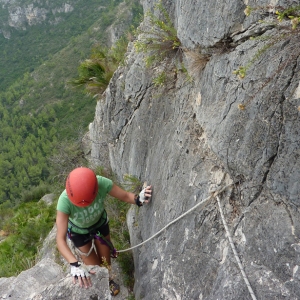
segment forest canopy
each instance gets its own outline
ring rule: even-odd
[[[10,40],[5,40],[1,35],[0,46],[5,55],[0,56],[1,69],[0,74],[0,85],[2,89],[0,96],[0,204],[9,201],[13,206],[28,199],[29,195],[40,195],[35,190],[46,191],[55,190],[51,186],[58,183],[62,189],[62,183],[69,170],[81,164],[86,164],[82,148],[82,137],[88,130],[89,123],[93,121],[96,103],[96,98],[87,94],[85,90],[75,89],[69,82],[77,76],[80,63],[90,56],[96,45],[100,52],[107,47],[108,39],[106,29],[112,24],[118,28],[121,21],[123,33],[122,40],[130,30],[131,26],[136,27],[139,23],[142,10],[138,1],[131,0],[90,1],[88,6],[84,0],[73,2],[74,10],[66,16],[64,20],[55,26],[48,22],[18,31],[14,29]],[[125,2],[126,10],[119,8],[119,4]],[[5,13],[2,6],[1,14]]]

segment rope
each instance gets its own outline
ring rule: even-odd
[[[233,184],[233,183],[227,185],[218,191],[215,192],[205,199],[198,203],[190,209],[175,219],[169,223],[155,234],[141,243],[130,248],[122,250],[117,250],[118,253],[120,253],[128,251],[136,248],[141,246],[149,241],[160,234],[163,231],[171,225],[178,221],[178,220],[182,218],[188,214],[202,204],[206,202],[217,195],[222,192],[227,188]]]
[[[248,288],[250,294],[253,300],[257,300],[257,299],[253,291],[246,275],[243,268],[242,264],[238,255],[234,244],[230,233],[226,222],[224,216],[221,206],[219,197],[220,196],[216,195],[218,206],[219,208],[222,221],[225,228],[226,234],[227,236],[231,247],[241,272],[244,280]]]
[[[141,243],[130,248],[122,250],[117,250],[118,253],[120,253],[128,251],[136,248],[141,246],[160,234],[163,231],[171,225],[173,224],[188,214],[202,204],[214,197],[216,197],[221,217],[231,248],[234,254],[235,258],[237,262],[243,278],[245,282],[249,292],[253,300],[257,300],[257,299],[253,291],[245,272],[237,252],[230,233],[226,222],[224,216],[223,211],[221,207],[220,200],[218,194],[222,193],[223,191],[232,185],[234,184],[232,183],[227,185],[221,189],[213,193],[208,197],[198,203],[190,209],[169,223],[160,230],[155,234]]]

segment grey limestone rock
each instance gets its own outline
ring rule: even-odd
[[[46,288],[48,286],[54,283],[63,278],[63,273],[60,266],[49,259],[43,259],[32,268],[21,273],[17,277],[7,278],[1,278],[0,285],[0,299],[23,299],[33,299],[34,295]]]
[[[19,300],[42,300],[65,299],[80,300],[84,299],[89,300],[110,300],[111,298],[108,283],[108,272],[106,268],[95,267],[96,274],[92,275],[93,287],[86,289],[72,283],[72,279],[70,275],[66,275],[63,271],[62,267],[49,258],[44,258],[33,267],[21,273],[16,277],[4,278],[0,278],[0,299]]]
[[[80,300],[84,299],[89,300],[111,300],[109,288],[109,278],[108,269],[96,266],[93,269],[96,273],[92,275],[92,279],[93,287],[86,289],[73,284],[71,276],[69,273],[69,264],[60,256],[56,247],[55,236],[56,238],[56,227],[55,225],[44,242],[42,247],[39,251],[37,258],[38,262],[34,267],[22,272],[17,277],[4,278],[0,278],[0,299],[19,300],[42,300],[65,299]],[[70,247],[71,251],[74,248]]]
[[[227,238],[215,198],[209,196],[219,188],[234,182],[220,196],[222,209],[245,273],[257,298],[267,300],[300,299],[300,192],[299,188],[300,172],[299,114],[300,94],[299,31],[291,33],[288,22],[274,27],[274,9],[276,5],[284,6],[299,5],[299,1],[241,1],[163,0],[163,4],[170,15],[182,44],[183,54],[201,49],[209,54],[209,60],[195,73],[194,62],[189,56],[182,57],[193,77],[194,81],[188,81],[185,72],[175,71],[170,61],[163,61],[147,69],[144,62],[145,54],[135,52],[132,44],[128,46],[127,63],[116,71],[104,95],[97,103],[94,122],[89,127],[91,146],[90,157],[92,164],[111,167],[120,180],[124,174],[134,175],[154,186],[152,201],[142,207],[131,207],[127,217],[133,246],[145,241],[188,210],[195,208],[191,212],[170,226],[148,242],[133,250],[135,269],[135,283],[134,290],[136,299],[188,299],[215,300],[252,299]],[[34,290],[36,299],[53,299],[72,295],[70,283],[57,268],[57,277],[53,284],[45,286],[41,277],[43,290]],[[21,278],[0,279],[1,299],[13,292],[11,286]],[[258,12],[247,18],[243,12],[247,5],[269,7],[266,13]],[[163,86],[155,86],[153,80],[162,69],[168,74],[168,79]],[[241,79],[232,73],[250,62],[246,76]],[[156,0],[143,0],[144,9],[153,11]],[[96,283],[108,285],[105,273]],[[205,204],[195,207],[200,201],[210,198]],[[38,264],[33,274],[38,274],[42,266]],[[89,297],[101,297],[91,290]],[[266,47],[275,36],[274,42],[270,47]],[[104,291],[103,299],[110,296]],[[30,278],[35,285],[35,275]],[[262,17],[267,23],[258,22]],[[3,291],[3,285],[10,287]],[[50,271],[49,278],[54,279]]]
[[[108,271],[104,268],[97,267],[93,268],[96,272],[96,274],[92,276],[93,286],[87,289],[79,286],[72,283],[72,279],[70,275],[60,280],[54,284],[48,285],[48,287],[33,297],[32,300],[47,300],[54,299],[77,300],[81,299],[90,300],[110,300],[111,298],[108,283]]]
[[[136,245],[152,236],[167,224],[210,195],[214,188],[224,186],[231,182],[236,183],[220,195],[222,208],[238,254],[257,299],[299,299],[300,231],[299,198],[300,161],[299,124],[300,88],[299,35],[287,35],[288,26],[270,26],[257,22],[262,18],[274,22],[274,8],[264,14],[257,13],[247,19],[243,11],[247,5],[267,7],[299,5],[299,1],[243,1],[206,1],[194,0],[162,1],[174,23],[183,48],[188,51],[210,48],[210,58],[203,69],[194,75],[194,82],[188,82],[184,74],[174,75],[173,65],[162,62],[147,70],[144,64],[144,54],[135,53],[133,47],[129,47],[126,66],[119,68],[112,79],[104,97],[97,105],[91,140],[96,142],[92,148],[92,157],[98,157],[98,164],[109,164],[120,179],[127,172],[155,186],[151,204],[140,208],[132,207],[128,216],[132,245]],[[133,250],[135,266],[135,299],[204,299],[208,300],[251,299],[250,295],[229,244],[215,199],[213,198],[204,205],[200,206],[142,246]],[[248,69],[244,80],[232,73],[241,66],[245,66],[274,36],[280,36],[273,45],[260,53]],[[160,87],[154,86],[153,81],[158,71],[164,68],[173,78]],[[144,0],[144,10],[153,10],[155,0]],[[102,160],[95,144],[101,144],[108,155]],[[186,57],[189,67],[194,63]],[[251,40],[251,36],[262,37]]]

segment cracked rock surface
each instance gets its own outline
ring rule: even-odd
[[[237,0],[224,2],[192,0],[164,1],[164,4],[177,30],[183,49],[196,52],[200,49],[209,49],[210,58],[203,69],[193,75],[194,82],[187,81],[184,74],[174,73],[174,68],[163,61],[148,70],[143,63],[144,54],[136,54],[131,44],[128,52],[127,65],[117,70],[106,92],[105,98],[98,102],[95,120],[90,128],[91,139],[94,143],[91,155],[95,164],[103,165],[108,162],[120,179],[126,172],[154,185],[153,199],[150,204],[141,208],[132,207],[128,216],[132,245],[136,245],[152,236],[167,224],[208,196],[210,190],[234,181],[234,187],[226,190],[221,196],[221,205],[241,261],[257,299],[300,299],[300,256],[300,199],[300,166],[299,119],[300,93],[299,32],[291,34],[290,23],[274,26],[274,10],[264,14],[256,13],[247,18],[243,12],[247,5]],[[213,198],[205,205],[196,209],[149,242],[134,250],[135,272],[135,299],[252,299],[227,240],[216,202]],[[170,78],[160,87],[154,86],[153,80],[165,63]],[[246,76],[242,79],[232,73],[240,67],[248,65]],[[272,1],[273,5],[285,7],[296,4],[300,1]],[[153,10],[155,0],[143,0],[144,10]],[[257,2],[246,1],[249,6],[266,6],[271,3],[262,0]],[[190,72],[196,62],[185,57]],[[267,24],[257,22],[263,18]],[[108,153],[105,159],[102,152]]]
[[[289,22],[276,26],[273,5],[285,7],[299,5],[299,1],[280,0],[268,2],[264,0],[255,1],[162,0],[173,22],[182,45],[183,62],[194,80],[189,81],[185,73],[175,68],[170,61],[164,61],[149,68],[144,67],[145,54],[135,52],[131,43],[128,48],[127,63],[116,71],[103,97],[97,103],[94,121],[88,129],[91,142],[91,162],[95,165],[110,167],[120,180],[128,173],[154,186],[151,203],[140,208],[132,206],[128,214],[128,222],[132,247],[144,241],[222,186],[235,183],[220,195],[221,206],[238,254],[250,284],[257,299],[272,300],[300,300],[300,171],[299,113],[300,101],[300,31],[291,31]],[[250,300],[251,296],[236,262],[226,235],[216,200],[212,198],[169,227],[144,245],[133,250],[135,269],[135,299],[153,299]],[[71,299],[61,297],[62,286],[70,293],[71,289],[58,269],[55,282],[50,267],[41,279],[41,290],[37,289],[36,279],[42,266],[38,264],[32,272],[30,284],[34,287],[34,291],[17,278],[0,279],[0,300],[9,298],[9,293],[24,289],[35,299]],[[269,7],[266,13],[256,12],[247,19],[243,12],[247,5]],[[201,69],[192,57],[202,51],[210,56]],[[153,80],[163,69],[169,76],[163,86],[155,86]],[[156,0],[143,0],[144,10],[153,10]],[[247,66],[243,80],[232,72]],[[94,293],[87,298],[82,297],[77,299],[96,299]],[[55,255],[51,252],[44,258],[49,260]],[[102,300],[110,296],[104,291]],[[1,290],[3,286],[10,286],[9,290]],[[12,289],[18,281],[19,287]]]

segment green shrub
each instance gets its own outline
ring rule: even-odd
[[[36,187],[32,187],[30,190],[26,191],[22,194],[22,198],[21,202],[28,202],[36,200],[40,200],[44,195],[50,193],[50,186],[49,186],[44,183],[43,183]]]
[[[180,39],[178,38],[176,30],[168,14],[161,1],[158,1],[154,7],[154,13],[148,11],[145,15],[145,21],[142,27],[141,27],[136,30],[137,40],[133,42],[136,53],[145,53],[144,60],[145,64],[148,68],[154,65],[159,65],[158,72],[154,77],[152,81],[156,87],[160,87],[165,86],[166,83],[172,82],[172,78],[176,78],[180,71],[186,76],[187,81],[191,81],[192,77],[188,73],[183,64],[183,50]],[[202,55],[201,67],[208,61],[207,56]]]
[[[143,183],[135,176],[128,174],[124,174],[123,177],[123,181],[122,185],[126,190],[136,194],[140,192],[143,186]]]
[[[8,235],[0,244],[0,277],[6,277],[15,276],[25,269],[32,267],[35,263],[35,259],[38,248],[53,227],[55,220],[55,204],[48,206],[43,202],[30,202],[26,203],[23,203],[14,208],[14,213],[12,217],[3,221],[1,227]],[[12,216],[11,209],[5,203],[0,206],[1,215],[8,213]]]
[[[100,45],[92,47],[92,53],[89,59],[82,62],[78,68],[78,77],[68,82],[75,87],[84,87],[87,93],[93,95],[98,95],[104,92],[113,74],[119,65],[124,65],[125,61],[125,54],[127,50],[128,40],[124,35],[109,49]]]
[[[244,12],[246,16],[249,16],[252,12],[256,11],[260,11],[264,12],[270,9],[276,10],[275,15],[276,13],[278,22],[282,22],[285,18],[286,20],[290,19],[292,27],[283,34],[271,36],[266,36],[255,38],[250,39],[257,39],[262,40],[268,42],[263,47],[259,49],[250,61],[244,66],[240,66],[237,70],[233,71],[233,74],[237,75],[242,80],[246,75],[247,70],[251,67],[256,60],[261,57],[264,52],[275,44],[279,42],[287,39],[293,36],[298,36],[300,31],[297,27],[300,21],[300,6],[295,6],[287,8],[273,6],[261,7],[253,7],[247,6]],[[273,24],[276,25],[276,23]]]
[[[98,52],[93,54],[90,59],[87,59],[79,65],[78,71],[79,77],[69,82],[78,87],[84,86],[86,90],[89,94],[96,95],[102,93],[106,88],[112,76],[113,72],[107,60],[107,54],[103,51],[99,50]]]
[[[244,12],[248,17],[252,12],[261,11],[264,13],[270,10],[275,11],[276,18],[272,25],[279,30],[272,35],[264,35],[259,37],[251,38],[250,39],[260,40],[264,42],[264,46],[260,48],[246,65],[240,67],[232,72],[242,80],[246,75],[248,70],[253,66],[255,61],[262,57],[265,52],[272,47],[281,43],[285,46],[283,51],[291,54],[286,58],[281,60],[277,68],[262,84],[260,88],[244,103],[237,104],[240,111],[245,109],[247,104],[265,87],[281,72],[289,65],[294,64],[300,54],[300,29],[298,25],[300,20],[300,6],[293,6],[286,8],[277,6],[257,7],[255,8],[247,6]],[[282,25],[279,23],[283,21],[291,20],[291,26]],[[275,56],[279,56],[277,52]]]
[[[163,6],[160,0],[154,7],[159,17],[148,11],[145,15],[146,20],[148,20],[150,29],[137,29],[136,34],[140,36],[134,43],[135,50],[139,53],[140,52],[149,54],[145,58],[146,67],[150,67],[154,63],[161,62],[167,57],[172,56],[180,51],[181,43],[177,36],[177,32],[167,12]]]
[[[158,76],[153,79],[153,82],[155,86],[159,86],[164,85],[164,84],[166,81],[166,72],[164,71],[162,71]]]

